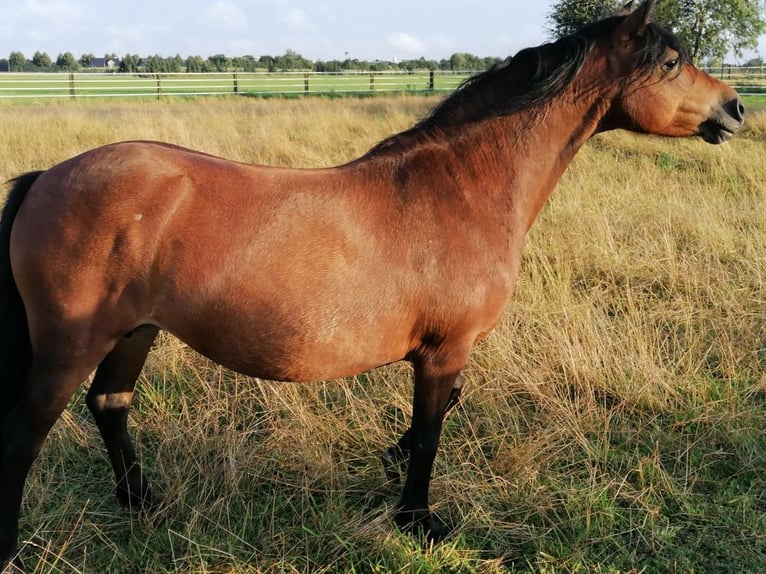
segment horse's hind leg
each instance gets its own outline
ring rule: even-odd
[[[158,330],[156,326],[144,325],[122,337],[99,365],[87,395],[86,401],[100,431],[106,447],[116,479],[116,496],[124,504],[139,507],[150,506],[153,502],[149,484],[143,477],[132,443],[127,431],[128,412],[131,405],[135,385]]]
[[[386,476],[388,480],[397,483],[400,481],[400,476],[404,465],[409,458],[411,447],[411,440],[412,428],[408,428],[399,439],[396,444],[384,450],[381,456],[381,460]],[[459,404],[464,383],[463,378],[460,374],[456,379],[453,385],[448,402],[444,410],[444,416],[453,408]]]
[[[4,444],[3,457],[0,463],[0,563],[13,555],[17,540],[19,512],[26,478],[31,466],[41,449],[44,441],[52,426],[62,413],[75,390],[94,368],[99,359],[89,362],[88,356],[72,357],[73,354],[53,356],[43,353],[36,353],[28,377],[14,402],[9,408],[0,430]]]

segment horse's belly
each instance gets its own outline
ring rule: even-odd
[[[274,354],[266,356],[256,350],[247,356],[233,356],[227,351],[208,353],[202,353],[213,360],[230,369],[249,376],[278,381],[307,382],[335,379],[355,375],[385,364],[404,358],[404,354],[354,356],[350,354],[340,355],[335,348],[326,348],[308,346],[301,348],[296,348],[287,357]]]
[[[395,314],[380,317],[335,313],[330,309],[317,315],[305,309],[283,314],[264,306],[237,313],[221,312],[209,315],[202,323],[183,321],[162,325],[203,355],[228,368],[247,375],[272,380],[295,381],[318,381],[349,376],[404,358],[411,348],[411,328],[401,322]]]

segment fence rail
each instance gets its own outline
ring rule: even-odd
[[[763,65],[759,66],[746,67],[730,66],[723,66],[711,68],[702,68],[707,72],[713,76],[728,83],[742,95],[766,95],[766,66]]]
[[[410,72],[353,72],[331,73],[299,72],[164,73],[159,74],[141,73],[0,73],[0,99],[146,97],[220,95],[306,95],[390,92],[440,92],[451,91],[468,76],[469,72],[434,71],[425,70]]]
[[[0,99],[31,99],[140,97],[161,98],[167,96],[240,95],[306,95],[361,94],[395,92],[447,92],[455,89],[472,72],[458,71],[423,70],[419,71],[360,72],[354,71],[325,73],[313,72],[240,72],[218,73],[126,73],[104,72],[54,73],[0,73]],[[722,67],[705,69],[710,74],[727,82],[743,95],[766,95],[766,67]]]

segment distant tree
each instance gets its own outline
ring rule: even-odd
[[[386,71],[394,69],[394,65],[389,61],[382,60],[378,60],[369,64],[369,69],[375,71]]]
[[[423,57],[413,60],[408,60],[402,61],[399,65],[400,69],[409,71],[422,70],[434,70],[438,69],[438,63],[432,60],[428,60]]]
[[[317,60],[314,64],[315,71],[320,72],[328,73],[329,72],[338,72],[342,69],[341,66],[341,62],[338,60],[331,60],[325,61],[321,60]]]
[[[191,73],[195,73],[204,72],[210,71],[209,63],[205,59],[198,55],[188,57],[186,61],[186,71]]]
[[[255,57],[251,55],[246,55],[239,58],[240,64],[242,71],[251,72],[256,71],[257,67],[257,61]]]
[[[174,57],[167,60],[167,71],[175,73],[181,72],[184,65],[184,61],[180,54],[176,54]]]
[[[301,57],[298,53],[291,49],[289,49],[282,55],[277,58],[279,62],[278,67],[284,70],[294,70],[299,68],[299,60]]]
[[[256,70],[257,66],[257,60],[251,55],[244,55],[246,56],[233,57],[230,62],[230,67],[235,71],[239,71],[252,72]]]
[[[583,26],[613,13],[626,3],[615,0],[557,0],[547,16],[550,33],[553,39],[574,33]]]
[[[167,64],[165,59],[159,55],[153,55],[146,61],[145,66],[146,71],[150,73],[160,73],[168,71],[167,68]]]
[[[119,70],[120,72],[131,73],[138,71],[141,58],[137,55],[127,54],[120,60]]]
[[[275,60],[273,56],[267,55],[263,55],[259,57],[258,62],[261,67],[266,68],[267,71],[272,72],[276,70]]]
[[[277,56],[274,60],[274,68],[285,71],[292,70],[311,70],[314,66],[313,62],[305,58],[293,50],[289,49],[283,55]]]
[[[486,59],[474,55],[469,53],[455,53],[450,57],[449,64],[449,70],[482,70],[487,69]],[[494,62],[494,58],[490,60]]]
[[[56,67],[63,70],[72,71],[79,69],[79,65],[77,61],[71,52],[66,52],[58,55],[56,62]]]
[[[231,63],[230,59],[226,55],[222,54],[214,54],[216,55],[209,56],[208,60],[214,69],[219,72],[223,72],[227,71]]]
[[[366,70],[370,69],[370,64],[365,61],[361,61],[356,58],[351,59],[347,57],[341,64],[341,69],[346,70]],[[294,57],[291,61],[292,66],[301,67],[296,65]]]
[[[450,57],[449,64],[451,70],[464,70],[468,69],[466,63],[466,53],[455,53]]]
[[[22,52],[18,51],[12,51],[9,56],[8,62],[11,71],[22,71],[28,62]]]
[[[766,31],[766,2],[762,0],[684,0],[680,2],[659,2],[654,13],[654,19],[673,29],[678,35],[695,63],[705,59],[721,61],[729,51],[741,56],[743,50],[757,46],[759,36]],[[612,13],[626,3],[621,1],[607,0],[557,0],[548,16],[549,30],[554,38],[573,33],[585,24]]]
[[[44,52],[36,51],[32,58],[32,62],[34,66],[43,69],[49,69],[52,65],[51,59],[48,54]]]
[[[744,49],[757,47],[759,36],[766,31],[766,3],[762,0],[685,0],[681,2],[660,2],[655,12],[655,18],[675,30],[695,63],[707,59],[720,62],[730,51],[741,57]]]
[[[90,67],[92,63],[95,58],[95,55],[91,53],[85,53],[87,54],[82,54],[79,60],[80,67],[86,68]]]
[[[286,54],[282,55],[275,56],[274,61],[274,68],[282,71],[286,71],[292,69],[294,59],[292,51],[288,50]]]

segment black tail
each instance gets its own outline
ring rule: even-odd
[[[25,308],[12,274],[10,259],[10,239],[12,226],[17,213],[29,189],[42,172],[38,171],[25,174],[10,181],[12,185],[0,218],[0,432],[6,414],[12,406],[31,366],[32,352]],[[0,443],[0,460],[3,447]]]

